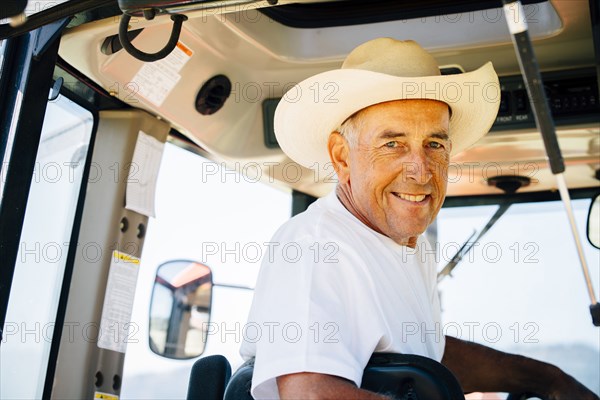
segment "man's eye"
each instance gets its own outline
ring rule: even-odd
[[[385,143],[385,145],[383,146],[390,148],[394,148],[398,146],[398,142],[396,141],[392,141]]]
[[[443,149],[444,147],[444,145],[442,143],[438,142],[430,142],[429,145],[429,147],[436,149]]]

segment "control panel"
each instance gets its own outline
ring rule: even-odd
[[[548,100],[553,118],[557,126],[569,124],[596,122],[600,124],[600,107],[597,76],[594,68],[574,71],[547,73],[542,74],[546,96]],[[541,106],[541,99],[529,99],[525,85],[520,75],[518,76],[502,77],[500,81],[501,87],[501,102],[496,121],[491,131],[535,127],[535,123],[532,106],[538,102]]]

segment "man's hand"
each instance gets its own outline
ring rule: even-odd
[[[284,375],[277,378],[277,383],[280,397],[282,400],[287,399],[341,399],[390,400],[391,398],[358,388],[354,383],[339,377],[323,374],[302,372],[294,374]]]
[[[482,392],[535,393],[549,400],[599,400],[597,396],[572,377],[553,365],[538,361],[525,357],[497,351],[485,346],[447,336],[445,351],[441,362],[455,374],[465,392]]]
[[[598,400],[598,397],[579,382],[569,375],[561,371],[561,375],[551,386],[547,399],[550,400],[569,400],[573,399],[590,400]]]

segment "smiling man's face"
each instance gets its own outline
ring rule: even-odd
[[[449,112],[447,104],[432,100],[400,100],[378,104],[364,109],[354,118],[359,118],[356,144],[350,145],[337,133],[330,141],[330,151],[347,199],[342,201],[349,210],[368,226],[402,244],[414,244],[417,236],[423,233],[436,216],[444,200],[447,184],[446,180],[451,148],[451,143],[448,137],[449,121]]]

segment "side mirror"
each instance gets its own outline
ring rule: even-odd
[[[156,273],[150,306],[149,329],[149,342],[151,350],[158,355],[175,359],[185,359],[197,357],[203,353],[207,338],[207,331],[210,319],[213,281],[211,271],[208,266],[192,261],[179,260],[167,262],[159,266]]]
[[[592,202],[588,213],[587,230],[587,234],[588,240],[592,246],[600,249],[600,194],[594,198]]]

